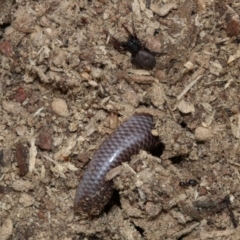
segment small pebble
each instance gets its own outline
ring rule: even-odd
[[[0,52],[6,56],[6,57],[10,57],[13,56],[13,49],[11,43],[9,41],[5,41],[1,43],[0,44]]]
[[[151,132],[153,136],[158,136],[159,135],[157,130],[155,129],[154,128]]]
[[[165,102],[165,94],[164,89],[162,84],[156,84],[154,83],[152,87],[149,89],[148,93],[150,97],[151,101],[154,106],[159,108],[162,107],[162,106]]]
[[[191,103],[184,100],[181,100],[178,104],[178,108],[181,113],[186,114],[193,113],[195,110],[194,105]]]
[[[160,82],[165,82],[166,80],[166,73],[164,71],[160,70],[156,70],[154,74],[155,78]]]
[[[44,212],[40,211],[39,210],[38,215],[39,219],[45,219],[45,216]]]
[[[8,238],[12,235],[13,227],[13,221],[10,219],[6,219],[0,229],[0,240],[5,240],[10,239]]]
[[[201,141],[199,142],[210,140],[213,136],[212,130],[209,129],[205,127],[200,126],[196,128],[195,133],[195,137],[196,141]]]
[[[50,151],[52,148],[52,134],[50,132],[44,131],[40,133],[36,140],[36,145],[43,150],[45,150]]]
[[[191,62],[189,61],[185,63],[184,66],[186,68],[189,70],[193,70],[194,68],[194,64]]]
[[[59,98],[55,98],[52,103],[51,105],[52,109],[57,115],[66,117],[67,116],[69,115],[69,112],[67,104],[65,100]]]
[[[228,21],[226,28],[227,36],[230,37],[238,36],[238,35],[240,31],[240,22],[238,16],[237,17],[235,16],[234,15],[230,21]]]
[[[208,192],[206,188],[202,186],[201,188],[200,186],[199,192],[199,196],[203,196],[207,195]]]
[[[25,90],[21,87],[17,89],[15,93],[15,98],[16,102],[22,103],[26,100],[27,96]]]
[[[70,132],[76,132],[78,128],[79,124],[77,122],[74,122],[70,123],[68,128]]]
[[[27,191],[34,188],[33,187],[33,186],[31,182],[27,180],[17,180],[13,182],[12,186],[15,191],[21,191],[19,192]]]
[[[34,204],[35,200],[33,197],[25,193],[23,193],[20,198],[19,201],[25,208],[30,206]]]
[[[80,75],[83,79],[88,80],[91,78],[89,74],[90,73],[84,72],[83,71]]]

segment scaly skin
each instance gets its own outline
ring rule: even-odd
[[[132,155],[137,154],[142,149],[147,150],[155,146],[158,140],[151,133],[153,126],[153,119],[151,115],[145,114],[135,114],[130,119],[125,122],[103,142],[99,149],[97,150],[83,175],[83,176],[77,188],[75,198],[74,208],[75,212],[84,215],[98,215],[111,198],[113,190],[113,185],[112,181],[105,181],[106,174],[113,168],[121,164],[122,162],[129,161]]]

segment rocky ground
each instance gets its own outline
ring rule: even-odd
[[[95,0],[54,0],[48,1],[0,0],[0,193],[0,239],[48,239],[121,240],[202,239],[240,239],[239,219],[240,215],[240,107],[239,103],[240,89],[239,72],[240,44],[240,2],[232,0],[161,0],[152,1],[146,0]],[[94,152],[109,134],[137,111],[151,113],[154,117],[155,128],[153,134],[159,136],[162,143],[159,151],[150,153],[143,151],[132,157],[131,161],[122,165],[114,178],[115,194],[109,205],[99,217],[85,218],[74,214],[73,207],[75,191],[82,174]],[[122,25],[127,26],[131,31],[133,20],[138,37],[147,48],[158,53],[156,67],[149,71],[132,66],[130,53],[119,52],[112,45],[107,32],[124,42],[128,36]]]

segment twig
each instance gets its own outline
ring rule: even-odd
[[[198,80],[202,78],[203,75],[201,75],[199,76],[188,85],[187,85],[183,91],[177,96],[177,100],[179,101],[192,87],[196,84]]]

